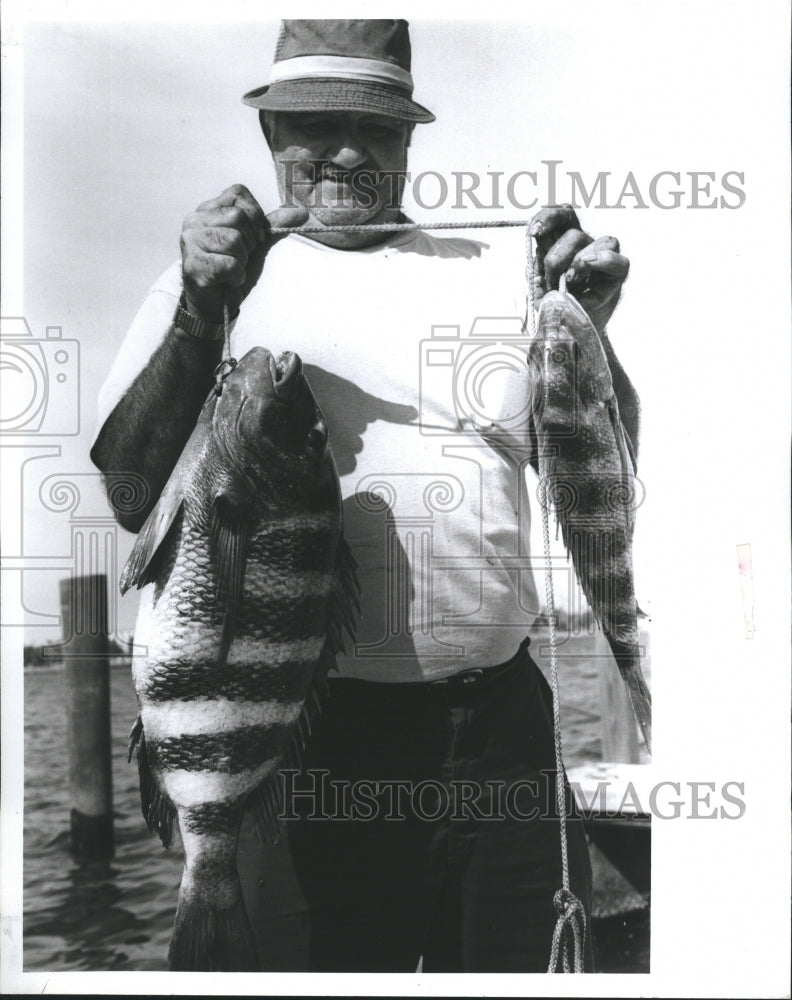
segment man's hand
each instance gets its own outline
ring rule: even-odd
[[[304,208],[281,208],[266,216],[258,203],[246,187],[234,184],[216,198],[206,201],[185,219],[181,236],[183,282],[188,312],[213,324],[223,322],[223,306],[228,303],[231,317],[237,314],[240,305],[260,278],[267,253],[282,236],[272,236],[272,227],[296,227],[307,221],[308,213]]]
[[[566,274],[568,291],[579,301],[588,314],[597,330],[602,333],[618,302],[622,286],[629,270],[629,260],[621,254],[618,240],[609,236],[594,239],[581,230],[577,216],[571,205],[544,207],[531,221],[530,233],[537,241],[536,265],[534,277],[534,301],[538,303],[547,291],[558,288],[560,275]]]

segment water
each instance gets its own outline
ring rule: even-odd
[[[128,667],[111,669],[111,713],[115,854],[111,861],[79,862],[70,853],[68,776],[66,754],[65,672],[57,667],[29,669],[25,673],[25,787],[23,897],[24,915],[24,970],[163,970],[165,963],[184,856],[178,843],[167,852],[147,830],[140,811],[136,767],[126,762],[127,735],[138,710]]]
[[[115,856],[111,861],[79,862],[70,853],[64,673],[61,667],[27,669],[25,673],[25,797],[24,830],[24,971],[164,970],[184,857],[178,841],[167,851],[147,829],[140,812],[136,765],[126,762],[127,737],[138,710],[128,667],[111,668],[111,713]],[[567,765],[600,758],[597,664],[586,654],[603,651],[598,640],[586,639],[580,646],[581,657],[560,661],[565,755]],[[278,905],[290,894],[294,913],[304,906],[294,880],[286,880]]]

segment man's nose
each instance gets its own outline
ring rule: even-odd
[[[330,152],[329,159],[336,166],[345,170],[352,170],[360,166],[366,159],[366,153],[361,144],[357,143],[350,139],[345,139],[335,150]]]

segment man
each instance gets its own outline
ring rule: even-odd
[[[487,353],[518,337],[505,319],[525,316],[524,259],[478,240],[435,238],[421,231],[387,233],[372,226],[405,221],[400,206],[412,130],[435,117],[413,100],[407,22],[380,21],[285,21],[281,30],[270,84],[244,96],[258,112],[274,160],[282,206],[267,216],[248,190],[237,185],[201,205],[183,223],[181,260],[158,281],[140,309],[100,398],[100,430],[91,455],[108,480],[133,473],[145,479],[149,503],[135,514],[117,512],[123,526],[138,531],[166,481],[195,422],[221,356],[224,307],[235,320],[230,349],[237,358],[256,344],[297,351],[328,425],[343,492],[345,533],[359,566],[363,610],[355,645],[342,655],[326,708],[313,736],[289,805],[301,819],[287,823],[295,867],[311,911],[311,969],[318,971],[413,971],[422,957],[424,971],[545,971],[556,915],[551,900],[561,884],[559,829],[554,809],[552,707],[548,686],[528,653],[526,634],[540,606],[528,558],[529,506],[524,471],[531,456],[526,366],[512,362],[486,367]],[[550,206],[532,220],[538,246],[535,298],[557,285],[562,273],[603,335],[629,266],[612,237],[594,241],[582,231],[571,207]],[[588,910],[591,877],[582,827],[569,823],[571,886]],[[637,401],[605,338],[627,430],[634,437]],[[245,832],[238,862],[250,909],[255,910],[255,850]],[[276,238],[272,229],[348,225],[348,231]],[[499,338],[481,327],[494,321]]]

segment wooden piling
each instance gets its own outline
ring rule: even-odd
[[[104,574],[67,578],[59,584],[65,639],[62,648],[65,665],[68,759],[70,799],[71,850],[77,856],[91,858],[110,858],[114,852],[112,800],[110,703],[107,613],[107,580]]]

